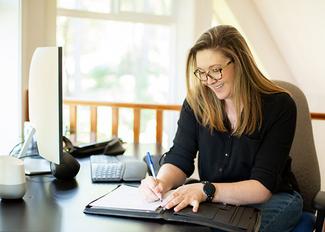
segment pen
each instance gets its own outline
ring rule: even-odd
[[[156,173],[155,172],[153,162],[151,156],[149,152],[147,152],[146,157],[146,161],[152,174],[153,178],[157,181]],[[160,199],[160,201],[162,201],[161,197],[159,197]]]

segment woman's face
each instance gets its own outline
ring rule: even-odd
[[[217,51],[210,49],[206,49],[197,52],[196,57],[197,66],[196,68],[203,78],[208,72],[213,75],[207,75],[207,80],[201,82],[210,88],[216,95],[218,99],[227,101],[232,99],[235,73],[233,64],[230,59],[224,56],[222,52]],[[212,76],[219,77],[214,79],[210,77]],[[219,72],[222,68],[221,76]]]

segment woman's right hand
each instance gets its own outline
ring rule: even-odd
[[[157,201],[158,200],[162,198],[163,194],[167,192],[168,190],[166,185],[163,181],[159,179],[155,179],[151,176],[147,176],[146,178],[141,181],[141,185],[139,187],[140,192],[142,193],[146,201],[151,202]]]

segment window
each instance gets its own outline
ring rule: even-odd
[[[63,47],[64,63],[64,97],[101,101],[159,103],[166,104],[171,102],[169,91],[170,83],[173,79],[173,63],[171,57],[175,57],[173,46],[175,38],[174,27],[173,0],[168,0],[58,0],[57,21],[57,44]],[[154,112],[150,113],[146,112],[141,114],[141,129],[140,142],[154,142],[155,128],[153,124],[155,117]],[[132,120],[126,116],[129,112],[121,112],[119,135],[127,141],[132,141]],[[80,135],[80,139],[86,142],[87,138],[87,123],[80,118]],[[104,123],[99,125],[98,139],[110,137],[109,130]],[[88,115],[86,108],[82,108],[78,115]],[[99,115],[99,121],[103,117]],[[81,136],[84,131],[85,137]]]

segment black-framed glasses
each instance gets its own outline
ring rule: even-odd
[[[228,65],[232,63],[232,62],[230,59],[221,69],[219,65],[212,66],[209,70],[208,72],[202,71],[201,69],[197,69],[194,71],[194,75],[201,81],[203,81],[203,82],[208,80],[208,76],[212,79],[217,81],[218,80],[222,79],[222,72]]]

